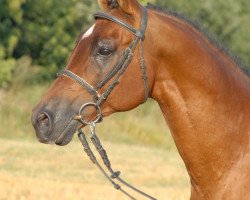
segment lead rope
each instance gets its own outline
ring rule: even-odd
[[[91,135],[90,138],[93,144],[100,155],[102,159],[104,164],[108,170],[111,174],[111,176],[109,176],[99,163],[89,145],[86,139],[86,137],[82,129],[78,130],[78,137],[82,144],[84,148],[84,150],[89,157],[91,161],[95,164],[104,175],[113,185],[115,189],[119,190],[128,197],[133,200],[137,200],[136,199],[124,190],[121,188],[122,187],[112,180],[115,179],[127,187],[137,192],[143,196],[149,199],[154,200],[158,200],[153,197],[145,193],[140,190],[129,184],[121,178],[120,177],[120,171],[115,171],[111,168],[111,164],[106,152],[106,151],[103,147],[99,139],[96,134],[95,129],[95,123],[92,123],[90,126]]]

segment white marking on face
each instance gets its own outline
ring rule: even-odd
[[[95,24],[91,27],[90,27],[82,37],[81,40],[83,40],[85,38],[89,37],[93,32],[95,25]]]

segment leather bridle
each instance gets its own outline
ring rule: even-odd
[[[100,107],[102,104],[108,97],[114,88],[119,84],[119,80],[129,65],[131,63],[136,46],[139,44],[140,57],[140,61],[142,74],[142,78],[144,82],[145,92],[144,103],[148,97],[148,82],[146,72],[146,67],[144,58],[143,53],[142,41],[143,41],[145,37],[145,33],[147,25],[147,9],[144,7],[142,7],[142,16],[140,29],[138,30],[134,28],[125,22],[117,18],[106,13],[98,12],[94,14],[95,19],[106,19],[115,23],[123,27],[129,31],[134,34],[134,38],[130,44],[125,50],[120,60],[111,71],[107,74],[105,78],[99,82],[96,86],[93,86],[85,80],[69,70],[64,70],[60,71],[57,75],[58,77],[65,76],[71,79],[83,87],[88,93],[92,95],[93,99],[93,102],[90,102],[83,105],[79,111],[79,115],[75,119],[79,120],[83,123],[88,125],[92,123],[88,122],[83,119],[81,114],[84,109],[89,106],[94,106],[98,112],[98,115],[94,121],[95,123],[101,121],[102,115],[100,111]],[[113,78],[112,82],[110,84],[104,92],[101,96],[98,91],[100,89],[109,82]]]
[[[125,22],[117,18],[106,13],[98,12],[94,14],[95,19],[106,19],[111,21],[125,28],[134,34],[134,38],[130,44],[125,50],[120,60],[115,66],[107,75],[103,80],[98,83],[95,87],[74,73],[68,70],[63,70],[57,74],[58,77],[65,76],[71,79],[83,87],[93,98],[93,102],[89,102],[84,104],[80,109],[78,114],[72,118],[79,121],[85,125],[90,125],[91,135],[90,137],[92,142],[100,155],[106,168],[111,173],[111,177],[107,173],[99,163],[89,145],[85,135],[81,128],[78,131],[78,137],[82,144],[84,148],[84,150],[90,158],[93,163],[97,166],[104,175],[113,185],[115,189],[119,190],[130,198],[130,199],[135,200],[135,198],[125,191],[121,186],[117,184],[114,180],[115,179],[125,186],[131,189],[147,198],[152,200],[156,200],[155,198],[145,193],[124,181],[120,176],[120,171],[114,171],[112,168],[106,152],[96,134],[95,129],[96,124],[102,120],[102,112],[100,107],[102,104],[108,97],[114,88],[119,84],[119,80],[129,65],[131,63],[136,46],[139,44],[140,57],[140,61],[142,74],[142,78],[144,82],[145,92],[144,102],[147,101],[149,91],[148,90],[148,82],[146,72],[146,68],[145,61],[143,55],[143,51],[142,42],[145,37],[145,33],[147,26],[147,9],[144,7],[142,7],[142,16],[140,29],[138,30],[134,28]],[[85,109],[90,106],[95,107],[97,112],[97,115],[95,119],[91,121],[87,121],[83,119],[82,114]],[[112,81],[103,94],[99,95],[98,90],[100,89],[109,82],[113,77]]]

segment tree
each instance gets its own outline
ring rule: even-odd
[[[33,64],[39,65],[44,69],[41,77],[47,79],[53,77],[58,70],[64,66],[74,46],[74,41],[78,33],[91,23],[92,19],[92,14],[94,10],[97,10],[97,5],[95,1],[87,0],[83,1],[75,0],[46,0],[42,1],[36,0],[0,0],[1,5],[0,8],[0,63],[0,87],[5,85],[11,81],[16,62],[15,61],[25,55],[28,55],[32,58]]]
[[[18,28],[22,22],[22,10],[20,9],[21,5],[21,4],[25,2],[25,0],[14,0],[10,1],[6,0],[1,0],[0,13],[0,39],[1,37],[0,44],[0,87],[6,87],[8,84],[12,79],[13,72],[16,63],[14,58],[12,57],[14,49],[15,49],[21,34],[20,30]]]
[[[42,1],[28,0],[22,7],[24,12],[23,19],[23,24],[21,28],[22,36],[14,52],[14,57],[17,58],[27,54],[31,56],[35,64],[41,65],[46,69],[45,78],[50,78],[55,75],[56,72],[64,66],[74,46],[74,41],[78,33],[87,26],[88,26],[92,19],[91,15],[92,11],[96,9],[96,4],[91,1],[67,0],[63,0],[59,1],[55,0],[46,0]]]
[[[26,55],[30,56],[34,65],[39,65],[41,70],[39,78],[47,80],[53,78],[58,70],[64,67],[69,56],[74,46],[74,41],[78,34],[93,22],[92,14],[98,10],[97,0],[45,0],[41,1],[37,0],[0,0],[0,87],[5,87],[12,81],[14,71],[18,67],[17,60]],[[144,5],[148,2],[155,3],[159,5],[174,9],[187,15],[192,19],[198,19],[204,27],[208,29],[211,33],[218,36],[223,44],[230,47],[231,51],[238,54],[240,58],[250,66],[250,58],[249,54],[250,50],[250,1],[246,0],[240,0],[236,1],[232,0],[224,1],[226,0],[192,0],[188,1],[180,0],[140,0]]]

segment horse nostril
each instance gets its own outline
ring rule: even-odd
[[[36,127],[37,127],[39,132],[42,134],[46,136],[49,136],[50,132],[51,125],[51,121],[49,115],[47,113],[43,112],[39,114],[38,115],[36,121]]]

